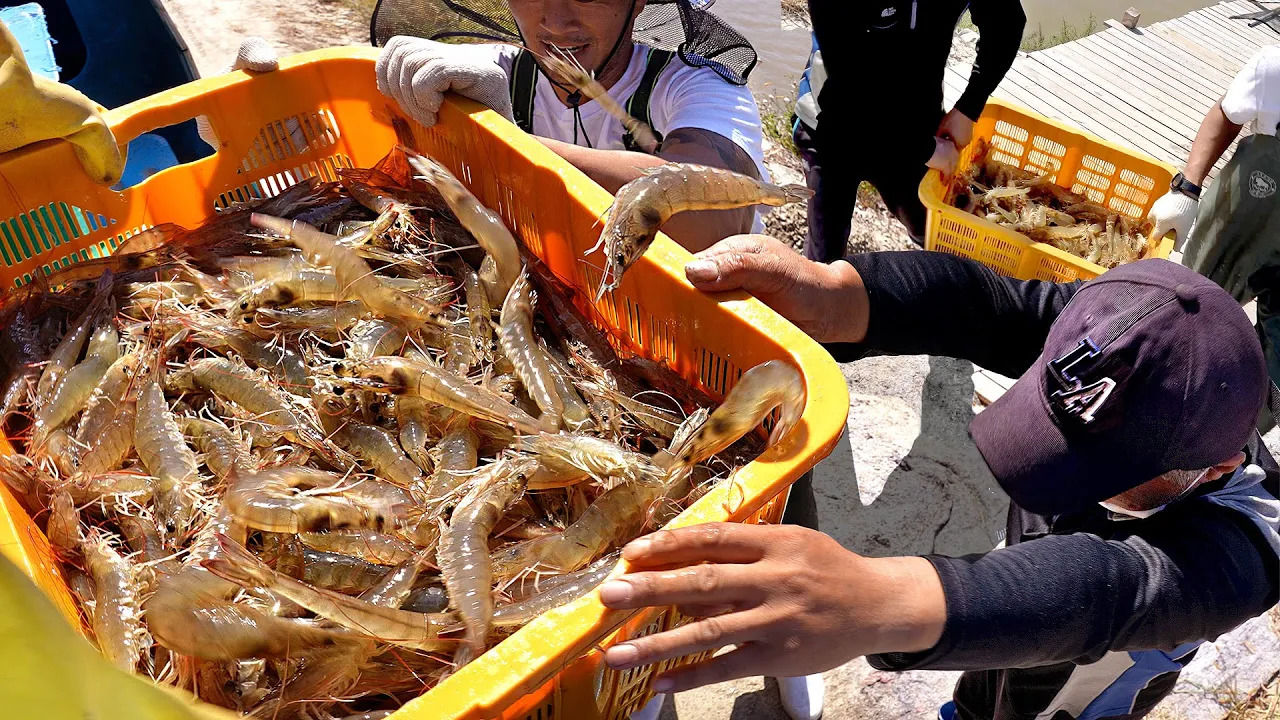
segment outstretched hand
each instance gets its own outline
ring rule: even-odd
[[[697,289],[707,292],[742,290],[751,294],[775,310],[819,342],[858,342],[865,336],[868,313],[867,296],[859,276],[852,266],[843,261],[827,264],[810,261],[776,239],[762,235],[739,235],[727,238],[697,254],[685,269],[687,278]]]
[[[604,654],[609,666],[621,670],[730,645],[736,650],[662,675],[654,683],[655,692],[679,691],[747,676],[791,677],[822,672],[862,655],[882,652],[926,650],[939,640],[946,617],[940,579],[924,558],[865,558],[846,550],[826,534],[798,527],[714,523],[655,533],[631,542],[622,553],[634,571],[599,587],[603,604],[616,609],[672,605],[696,620],[675,629],[618,644]]]

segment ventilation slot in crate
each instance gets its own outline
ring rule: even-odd
[[[13,266],[49,251],[57,247],[116,223],[116,220],[63,202],[42,205],[10,218],[0,221],[0,257],[7,266]]]
[[[353,167],[353,163],[349,156],[341,153],[317,161],[306,163],[245,184],[237,188],[219,194],[213,204],[214,209],[220,211],[237,204],[257,201],[277,196],[287,189],[309,178],[316,177],[326,182],[338,181],[338,170]]]
[[[46,276],[80,262],[104,257],[112,253],[126,240],[152,227],[148,225],[143,225],[129,231],[108,237],[80,250],[71,252],[40,266],[40,270]],[[14,280],[15,287],[21,287],[31,282],[34,278],[33,273],[28,272]]]
[[[556,720],[555,704],[549,700],[523,716],[522,720]]]
[[[615,676],[616,682],[610,683],[606,680],[606,686],[613,684],[615,688],[614,695],[613,710],[608,720],[624,720],[646,703],[650,697],[649,682],[655,672],[653,666],[641,666],[619,672],[608,669],[607,674]],[[651,621],[630,639],[652,635],[666,628],[666,611],[655,614]]]
[[[315,152],[335,145],[341,136],[338,126],[332,114],[326,108],[308,113],[303,113],[271,122],[263,126],[240,164],[241,172],[247,173],[266,166],[279,163],[307,152]]]

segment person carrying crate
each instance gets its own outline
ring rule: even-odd
[[[663,162],[690,162],[729,169],[758,178],[767,177],[762,155],[759,111],[745,80],[757,58],[747,40],[704,8],[706,0],[599,0],[595,2],[447,0],[420,2],[381,0],[374,14],[374,43],[386,45],[377,67],[379,89],[397,101],[406,113],[425,126],[433,126],[445,92],[454,91],[498,111],[611,192]],[[664,226],[664,231],[693,251],[699,250],[730,234],[763,229],[754,209],[685,213]],[[569,57],[592,75],[619,105],[654,129],[661,143],[651,155],[619,120],[558,75],[545,71],[545,56]],[[485,45],[437,42],[461,38],[486,40]]]
[[[926,214],[917,190],[930,166],[951,174],[963,149],[972,141],[973,128],[988,99],[1011,66],[1020,45],[1025,19],[1020,0],[983,0],[843,2],[839,0],[809,0],[814,49],[798,88],[793,137],[805,166],[807,183],[815,194],[808,202],[809,231],[804,252],[811,259],[829,263],[844,256],[861,181],[874,185],[887,206],[917,242],[923,244]],[[943,113],[943,76],[957,23],[967,8],[981,35],[967,88],[951,110]]]
[[[1185,243],[1184,263],[1218,283],[1242,303],[1257,299],[1257,330],[1263,344],[1272,381],[1280,382],[1280,195],[1276,194],[1280,177],[1280,65],[1280,44],[1263,48],[1239,72],[1220,101],[1208,111],[1197,134],[1184,170],[1173,178],[1169,193],[1157,201],[1150,212],[1159,236],[1173,229],[1179,244]],[[1208,174],[1246,125],[1252,133],[1240,141],[1235,153],[1201,203],[1201,188]]]
[[[686,266],[687,278],[702,291],[749,291],[848,361],[870,352],[953,356],[1019,379],[1008,392],[973,419],[968,430],[989,469],[1011,500],[1005,547],[978,555],[866,558],[846,550],[828,536],[797,527],[715,524],[663,531],[635,540],[623,550],[633,572],[599,587],[600,598],[612,609],[675,605],[698,620],[673,630],[621,643],[606,651],[606,663],[619,670],[734,644],[736,650],[655,678],[655,691],[677,691],[739,677],[818,672],[865,655],[876,668],[966,670],[940,717],[964,720],[1089,720],[1142,718],[1168,693],[1199,645],[1270,609],[1280,598],[1280,471],[1254,427],[1263,404],[1280,411],[1280,393],[1269,383],[1262,349],[1246,315],[1233,297],[1192,270],[1158,258],[1124,265],[1091,281],[1062,284],[1004,278],[972,260],[935,252],[868,253],[825,265],[804,259],[775,239],[751,236],[726,239]]]
[[[125,157],[101,115],[105,109],[75,89],[32,73],[28,66],[18,41],[4,24],[0,22],[0,154],[45,140],[64,140],[73,144],[76,155],[88,176],[98,182],[110,185],[119,180],[123,172]]]

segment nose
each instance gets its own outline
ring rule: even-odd
[[[579,28],[579,14],[574,6],[580,0],[545,0],[542,4],[542,17],[540,21],[540,27],[546,34],[555,37],[568,35],[576,32]]]

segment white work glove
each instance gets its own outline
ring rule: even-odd
[[[1180,248],[1185,242],[1198,213],[1198,201],[1178,191],[1171,191],[1154,202],[1149,215],[1155,226],[1154,237],[1161,238],[1172,229],[1175,233],[1175,244]]]
[[[256,73],[270,72],[278,69],[278,55],[268,42],[260,37],[252,36],[245,39],[239,46],[235,60],[224,72],[244,70]],[[197,131],[201,139],[216,149],[220,148],[220,142],[206,116],[202,115],[196,118]]]
[[[437,114],[442,104],[445,92],[452,91],[483,104],[509,119],[513,119],[507,74],[498,62],[492,47],[443,43],[419,38],[396,36],[387,43],[376,65],[377,86],[382,93],[395,100],[407,114],[424,126],[429,127],[437,123]]]

